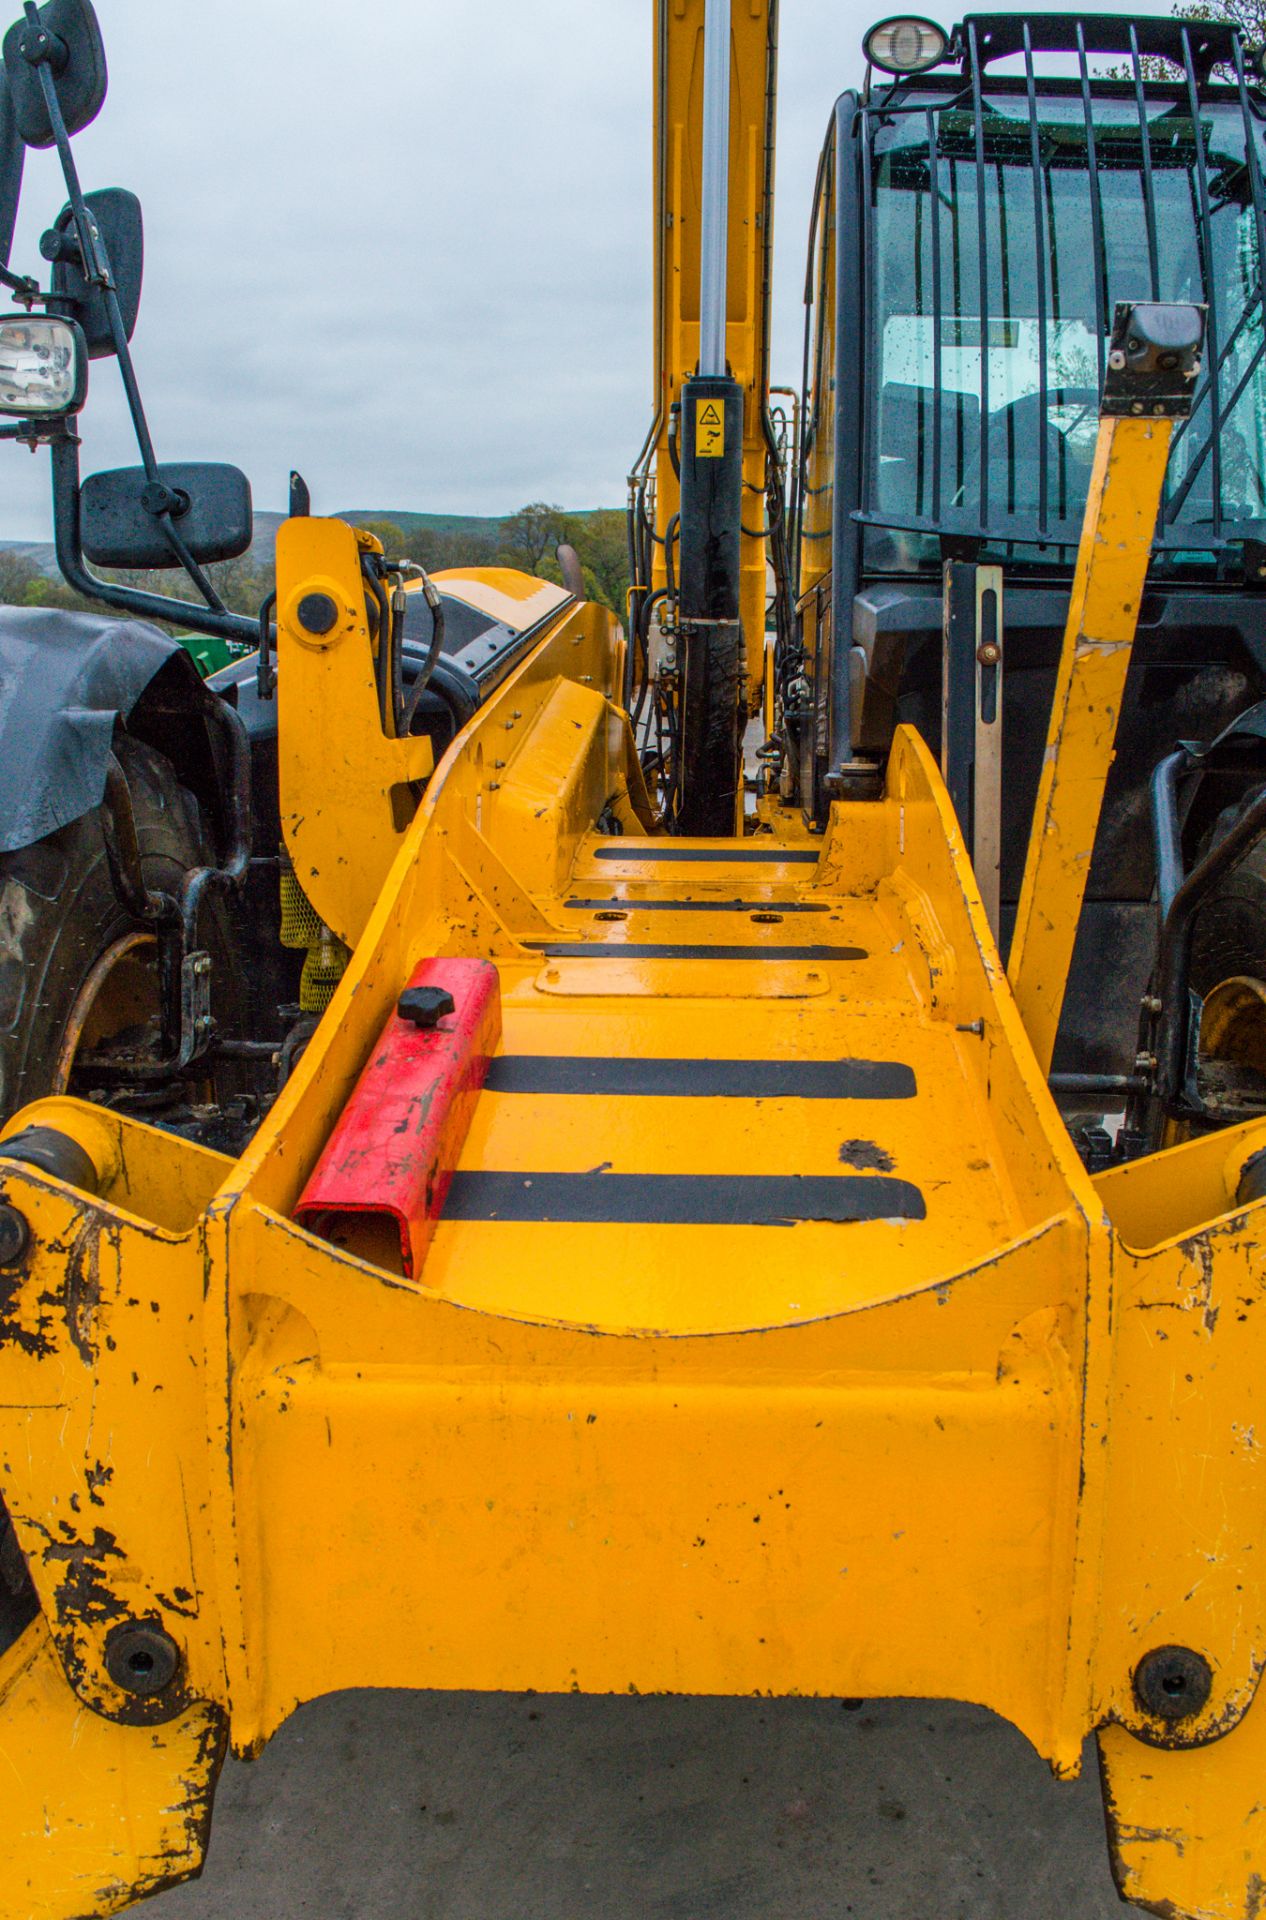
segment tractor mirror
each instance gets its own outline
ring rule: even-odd
[[[132,339],[139,305],[143,268],[143,229],[140,201],[128,190],[116,188],[87,193],[84,201],[97,238],[104,248],[116,288],[126,339]],[[72,303],[74,315],[86,337],[90,358],[97,359],[116,352],[103,292],[86,275],[71,206],[64,207],[53,228],[43,234],[39,245],[44,258],[52,262],[52,293]]]
[[[83,553],[93,565],[132,569],[178,568],[182,563],[163,531],[162,504],[176,498],[170,522],[190,556],[201,565],[237,557],[249,548],[254,530],[249,479],[234,466],[207,463],[180,463],[160,465],[158,485],[149,481],[144,467],[116,469],[89,476],[80,489],[80,534]]]
[[[91,0],[49,0],[37,10],[37,20],[20,19],[5,33],[2,58],[12,96],[18,133],[26,145],[44,149],[55,144],[55,136],[40,71],[47,70],[68,135],[78,132],[94,119],[105,99],[107,72],[102,38]]]

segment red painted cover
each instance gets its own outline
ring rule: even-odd
[[[373,1215],[397,1223],[405,1275],[417,1278],[448,1190],[501,1029],[499,975],[491,962],[464,958],[434,958],[421,963],[408,982],[409,987],[438,987],[450,992],[456,1009],[432,1028],[419,1027],[392,1012],[300,1198],[294,1217],[300,1224],[328,1239],[338,1237],[339,1217]]]

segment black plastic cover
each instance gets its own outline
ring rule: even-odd
[[[141,206],[137,196],[127,189],[113,188],[87,193],[84,201],[105,245],[127,339],[131,340],[137,317],[143,276],[143,228]],[[97,359],[115,353],[103,291],[89,282],[83,268],[70,205],[65,206],[40,249],[53,260],[51,283],[53,293],[74,302],[74,315],[86,337],[90,358]]]
[[[101,109],[107,90],[107,66],[99,25],[90,0],[50,0],[38,9],[40,28],[62,47],[61,57],[51,63],[54,86],[67,132],[73,135],[87,126]],[[27,145],[38,148],[52,147],[54,140],[37,66],[28,61],[21,48],[36,30],[24,17],[11,26],[3,40],[3,60],[13,100],[18,131]]]
[[[5,74],[0,69],[0,265],[8,267],[11,254],[21,190],[25,153],[25,146],[18,131],[11,92]]]
[[[86,477],[80,491],[80,528],[83,553],[89,562],[100,566],[141,569],[178,568],[181,563],[166,539],[160,521],[142,504],[148,481],[143,467],[108,470]],[[208,463],[168,463],[158,468],[164,487],[188,496],[189,507],[174,521],[180,536],[196,561],[205,564],[237,557],[250,547],[253,528],[251,489],[246,475],[231,465]]]
[[[201,681],[180,643],[146,623],[57,610],[4,607],[0,609],[0,853],[13,852],[76,820],[101,802],[116,720],[128,717],[158,672],[177,655],[187,663],[192,702],[202,697]]]

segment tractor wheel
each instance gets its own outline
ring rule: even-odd
[[[1233,1101],[1258,1079],[1266,1082],[1266,841],[1264,837],[1224,876],[1197,915],[1193,935],[1191,984],[1204,1000],[1200,1034],[1200,1081],[1206,1099]],[[1246,807],[1262,793],[1259,785],[1219,815],[1199,847],[1201,856],[1225,837]]]
[[[0,1120],[37,1097],[78,1090],[77,1061],[84,1052],[127,1032],[142,1033],[160,1012],[153,936],[118,904],[107,862],[98,809],[31,846],[0,856]],[[178,781],[168,760],[125,734],[114,745],[130,787],[145,880],[152,889],[176,890],[185,872],[208,861],[210,850],[196,800]],[[0,1654],[20,1634],[36,1611],[35,1595],[5,1508],[0,1499]],[[230,1017],[240,993],[231,967],[216,968],[217,1016]],[[223,950],[226,926],[218,900],[204,908],[205,934]]]
[[[141,1033],[160,1013],[154,936],[119,904],[110,878],[99,808],[28,848],[0,856],[0,1120],[35,1098],[79,1089],[76,1066],[82,1055],[128,1031]],[[168,760],[143,743],[122,735],[114,746],[130,787],[145,880],[151,888],[177,892],[184,873],[213,859],[196,800],[180,784]],[[217,1000],[238,998],[232,967],[216,967]],[[219,944],[224,945],[221,903],[216,899],[206,906],[205,920],[221,922]],[[218,1018],[230,1011],[217,1003]]]
[[[37,1612],[38,1604],[26,1565],[6,1512],[0,1502],[0,1657],[21,1634]]]
[[[1262,837],[1224,877],[1197,914],[1193,935],[1191,985],[1202,996],[1208,997],[1221,982],[1243,976],[1266,980],[1266,836]],[[1263,792],[1260,784],[1222,812],[1202,840],[1199,851],[1201,857],[1226,836],[1242,813]]]

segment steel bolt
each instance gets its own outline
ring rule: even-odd
[[[298,603],[297,612],[298,621],[305,631],[315,635],[324,635],[332,630],[338,618],[338,607],[330,595],[318,592],[304,595]]]
[[[108,1636],[105,1653],[106,1670],[114,1683],[124,1691],[135,1695],[148,1696],[162,1692],[175,1679],[181,1664],[180,1652],[174,1641],[159,1627],[151,1623],[132,1621],[117,1626]]]
[[[1147,1712],[1170,1723],[1198,1714],[1208,1702],[1212,1689],[1212,1669],[1207,1659],[1198,1652],[1181,1646],[1169,1645],[1154,1649],[1141,1659],[1132,1678],[1137,1703]]]
[[[1145,1072],[1154,1072],[1158,1064],[1157,1056],[1151,1052],[1141,1051],[1136,1054],[1134,1063],[1136,1071]]]
[[[1122,370],[1126,365],[1126,356],[1123,350],[1115,349],[1108,355],[1108,364],[1114,370]]]
[[[8,1203],[0,1203],[0,1269],[13,1267],[20,1263],[26,1254],[31,1240],[30,1228],[24,1216]]]
[[[991,666],[996,665],[1000,658],[1000,648],[995,642],[985,642],[977,650],[977,660],[981,665]]]

